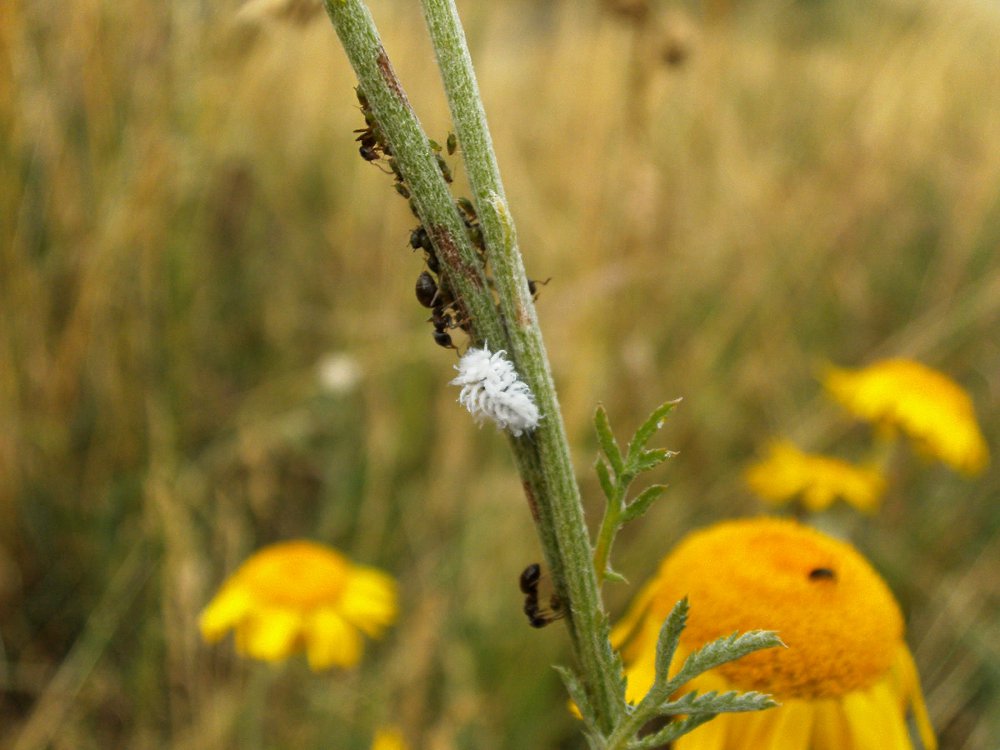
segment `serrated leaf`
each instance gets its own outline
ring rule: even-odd
[[[605,579],[611,581],[628,585],[628,581],[626,577],[617,571],[609,567],[606,567],[604,575]]]
[[[653,502],[661,496],[667,489],[667,485],[657,484],[653,484],[645,489],[631,502],[627,506],[621,517],[621,524],[629,522],[644,515],[651,506]]]
[[[614,483],[610,475],[608,467],[604,460],[599,456],[595,461],[594,468],[603,492],[607,498],[609,504],[616,503],[617,491]]]
[[[663,421],[669,413],[681,400],[677,399],[662,404],[655,409],[646,420],[637,430],[628,447],[628,456],[636,455],[645,448],[645,446],[653,435],[657,431],[662,427]]]
[[[679,642],[681,633],[686,625],[690,608],[687,598],[685,597],[675,604],[660,630],[656,647],[655,666],[655,683],[666,683],[668,676],[669,668]]]
[[[773,707],[778,705],[770,696],[754,691],[743,693],[735,691],[728,691],[719,695],[715,690],[702,694],[691,692],[686,694],[677,700],[662,704],[658,709],[659,715],[702,714],[711,714],[758,711]]]
[[[785,645],[773,631],[755,630],[742,634],[734,633],[711,642],[689,655],[675,679],[686,682],[694,677],[720,665],[737,659],[759,650]]]
[[[586,690],[577,675],[570,668],[554,665],[553,668],[560,676],[566,689],[575,705],[588,729],[595,730],[597,725],[593,708]]]
[[[699,726],[711,720],[715,715],[698,715],[690,716],[682,720],[673,721],[657,732],[642,738],[636,742],[629,745],[630,750],[649,750],[660,747],[688,733]]]
[[[642,452],[635,456],[629,456],[626,463],[626,470],[635,475],[652,469],[659,465],[668,459],[676,455],[675,451],[664,449],[649,449]]]
[[[607,458],[616,475],[621,474],[624,468],[624,459],[612,432],[607,414],[603,406],[598,406],[595,411],[594,422],[595,429],[601,449]]]

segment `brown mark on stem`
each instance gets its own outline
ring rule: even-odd
[[[522,329],[527,328],[531,325],[532,322],[527,307],[521,304],[517,304],[516,309],[516,322],[518,327]]]
[[[377,58],[377,65],[381,76],[387,85],[393,92],[401,102],[409,108],[409,104],[400,82],[394,71],[391,63],[383,48],[380,45]]]
[[[452,235],[447,226],[433,223],[429,228],[429,232],[433,244],[438,254],[439,259],[443,262],[450,273],[458,273],[470,285],[478,289],[482,288],[482,280],[476,268],[464,262]]]
[[[522,486],[533,520],[537,525],[540,521],[537,504],[532,488],[529,482],[523,480]]]

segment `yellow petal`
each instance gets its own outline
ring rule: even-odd
[[[626,614],[612,630],[610,637],[611,643],[615,648],[620,649],[633,635],[637,627],[646,615],[648,608],[656,593],[658,586],[657,578],[654,578],[644,586],[636,596]]]
[[[363,645],[360,633],[332,608],[324,608],[314,613],[306,624],[304,635],[307,655],[310,668],[315,672],[332,667],[353,667],[360,661]]]
[[[396,585],[394,579],[378,570],[365,567],[356,567],[352,572],[341,598],[338,607],[345,619],[372,637],[380,635],[384,628],[395,620],[397,614]]]
[[[244,589],[234,586],[225,586],[212,600],[201,613],[199,619],[199,628],[204,639],[210,643],[219,640],[229,630],[237,626],[250,610],[253,602],[252,598]]]
[[[377,731],[373,740],[371,750],[406,750],[407,746],[402,734],[397,728],[384,728]]]
[[[850,737],[843,708],[838,700],[832,699],[821,699],[815,701],[815,715],[812,745],[813,750],[851,750]]]
[[[757,750],[790,750],[794,748],[809,748],[814,716],[811,702],[800,700],[790,700],[778,707],[758,712],[735,715],[733,721],[733,730],[738,732],[745,747]]]
[[[846,721],[851,738],[848,749],[867,750],[872,747],[881,750],[912,750],[904,717],[899,708],[898,697],[888,681],[882,680],[866,690],[855,691],[842,698]]]
[[[257,611],[241,623],[236,632],[236,648],[240,654],[267,661],[277,661],[285,658],[296,650],[302,628],[302,617],[293,610],[277,608],[269,608]]]
[[[925,750],[937,750],[937,740],[927,712],[923,697],[918,674],[913,658],[905,644],[898,649],[896,661],[893,666],[892,674],[896,684],[896,691],[903,699],[902,710],[912,709],[913,717]]]
[[[727,738],[730,734],[730,724],[733,718],[732,714],[723,714],[676,740],[673,744],[674,750],[728,750]]]

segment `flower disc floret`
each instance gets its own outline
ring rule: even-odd
[[[311,668],[318,670],[330,667],[351,667],[359,663],[363,650],[362,632],[376,639],[394,621],[396,614],[396,583],[390,576],[373,568],[356,565],[335,550],[310,541],[290,541],[266,547],[249,558],[225,583],[201,615],[199,625],[204,638],[210,642],[218,641],[230,630],[235,630],[237,651],[242,655],[268,661],[278,661],[304,648]]]

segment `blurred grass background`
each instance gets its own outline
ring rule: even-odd
[[[522,617],[516,576],[540,555],[506,445],[491,429],[476,430],[447,385],[455,355],[436,347],[411,289],[422,262],[406,245],[413,219],[385,176],[358,158],[351,130],[362,126],[349,69],[327,20],[303,2],[262,4],[85,0],[6,0],[0,22],[0,744],[12,748],[363,748],[375,726],[394,720],[420,748],[581,748],[551,664],[569,659],[561,626],[533,632]],[[672,490],[616,547],[617,567],[638,584],[683,532],[716,519],[759,512],[739,474],[768,436],[781,432],[811,450],[860,451],[867,439],[821,397],[815,374],[825,361],[853,367],[882,356],[906,355],[944,370],[970,390],[991,446],[1000,431],[1000,7],[981,0],[770,0],[656,5],[644,20],[628,20],[600,3],[564,0],[460,3],[530,276],[552,280],[537,302],[591,519],[599,514],[590,416],[603,402],[622,435],[665,398],[685,397],[660,439],[682,453],[658,475]],[[888,579],[903,606],[934,722],[945,749],[994,747],[1000,728],[1000,512],[997,463],[973,482],[913,461],[903,463],[883,512],[856,525],[854,539]],[[403,616],[386,641],[371,647],[360,673],[312,675],[299,658],[278,669],[236,660],[229,642],[207,648],[197,637],[196,616],[226,575],[263,543],[299,536],[323,540],[400,577]],[[450,126],[417,4],[383,1],[372,4],[391,57],[429,133],[442,141]],[[614,615],[623,611],[630,589],[612,585],[607,592]]]

